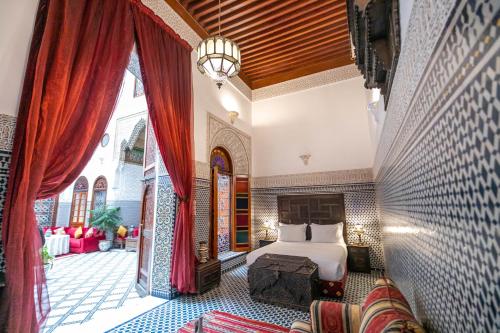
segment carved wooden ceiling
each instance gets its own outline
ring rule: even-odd
[[[242,68],[239,76],[252,90],[303,76],[353,63],[351,52],[346,5],[346,0],[221,0],[221,35],[237,42],[241,49],[242,61]],[[165,0],[190,26],[202,38],[218,34],[218,0]]]

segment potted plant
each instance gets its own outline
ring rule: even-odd
[[[41,254],[42,262],[44,267],[45,275],[47,275],[47,274],[53,266],[54,257],[53,256],[49,254],[48,249],[46,245],[44,245],[41,249]]]
[[[102,231],[105,233],[106,239],[99,242],[99,249],[102,251],[108,251],[111,247],[115,232],[119,225],[121,224],[122,220],[121,216],[119,215],[120,207],[107,208],[107,206],[103,206],[91,211],[90,224],[97,229]]]

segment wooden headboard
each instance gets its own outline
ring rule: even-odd
[[[344,196],[342,193],[336,193],[334,194],[306,195],[294,195],[278,196],[278,210],[279,222],[285,224],[305,224],[309,225],[312,223],[324,225],[329,224],[335,224],[343,222],[343,229],[344,239],[347,244],[347,233],[345,213]],[[309,226],[307,229],[307,240],[311,239]]]

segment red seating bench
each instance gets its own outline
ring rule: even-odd
[[[98,245],[100,240],[105,240],[105,235],[101,233],[94,229],[94,235],[85,239],[85,235],[89,228],[82,228],[82,236],[77,239],[74,237],[75,231],[79,228],[71,227],[64,227],[65,233],[69,235],[70,237],[69,245],[70,249],[70,253],[86,253],[98,251],[99,249]],[[42,229],[44,233],[49,229],[53,231],[61,227],[46,227]]]

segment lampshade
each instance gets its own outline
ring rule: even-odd
[[[358,224],[354,226],[356,227],[354,228],[356,233],[358,234],[362,234],[364,233],[364,229],[362,225]]]
[[[240,50],[237,44],[227,38],[220,36],[213,36],[201,41],[197,48],[198,59],[197,62],[198,68],[201,73],[206,74],[214,80],[215,80],[218,87],[220,88],[227,79],[238,74],[240,70],[241,59]]]

